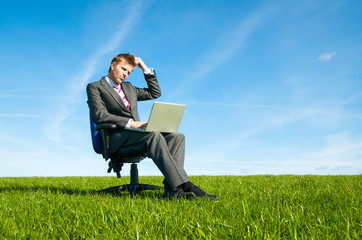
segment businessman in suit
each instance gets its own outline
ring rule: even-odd
[[[185,197],[190,198],[200,197],[217,198],[217,196],[209,194],[191,182],[184,169],[185,138],[183,134],[177,133],[143,132],[132,131],[123,129],[127,126],[135,128],[146,128],[147,122],[140,121],[137,106],[137,102],[147,100],[155,99],[161,96],[161,90],[154,70],[147,67],[140,57],[135,57],[133,54],[124,53],[116,56],[112,59],[108,74],[98,81],[88,84],[87,88],[88,104],[90,112],[98,124],[105,123],[112,123],[116,124],[118,128],[110,131],[110,152],[114,153],[121,147],[126,147],[134,151],[145,152],[148,157],[152,159],[165,178],[163,182],[165,187],[165,191],[162,195],[163,198]],[[143,71],[148,88],[139,88],[134,86],[129,82],[124,82],[133,71],[136,66]]]

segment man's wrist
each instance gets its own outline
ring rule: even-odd
[[[130,127],[131,122],[135,121],[133,119],[129,119],[129,120],[125,126],[126,127]]]
[[[154,75],[154,68],[147,68],[143,70],[143,73],[149,75]]]

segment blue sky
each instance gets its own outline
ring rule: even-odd
[[[362,1],[163,1],[97,1],[5,1],[0,10],[0,176],[106,176],[106,164],[100,155],[95,154],[91,146],[85,88],[87,83],[96,81],[106,74],[112,57],[120,52],[131,52],[141,57],[148,66],[155,67],[163,94],[157,101],[187,104],[180,129],[186,136],[186,170],[191,175],[314,174],[362,174]],[[146,160],[139,165],[140,175],[161,175],[151,160]],[[137,69],[127,80],[143,88],[145,84],[141,71]],[[141,119],[146,121],[153,102],[143,102],[139,104]],[[129,175],[126,166],[123,175]]]

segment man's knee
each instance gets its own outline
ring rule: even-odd
[[[149,138],[153,140],[154,141],[159,142],[163,136],[160,132],[156,131],[151,131],[153,132],[148,132],[149,136]]]
[[[171,132],[173,133],[163,133],[163,135],[166,139],[173,140],[171,139],[183,140],[185,139],[185,135],[181,133],[175,133]]]
[[[185,141],[185,135],[181,133],[175,133],[176,136],[175,137],[183,141]]]
[[[163,133],[156,131],[152,131],[154,132],[148,132],[149,136],[153,141],[157,142],[166,140],[167,144],[169,142],[185,142],[185,135],[181,133]]]

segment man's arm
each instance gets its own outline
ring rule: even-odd
[[[135,87],[135,91],[137,95],[137,100],[140,101],[150,100],[158,98],[161,96],[161,90],[155,73],[151,74],[144,74],[146,82],[147,82],[147,88],[139,88]]]
[[[153,69],[149,69],[140,57],[135,57],[135,61],[137,66],[144,72],[144,76],[148,86],[148,88],[144,88],[140,89],[141,88],[135,88],[136,93],[137,95],[137,100],[140,101],[150,100],[158,98],[161,96],[161,90],[154,70]]]
[[[87,91],[88,101],[87,102],[91,113],[94,117],[96,122],[99,124],[108,122],[109,123],[114,123],[119,127],[124,128],[129,120],[129,118],[115,115],[110,113],[109,112],[106,107],[106,103],[103,100],[101,96],[100,91],[94,82],[90,84],[89,83],[87,87]]]
[[[146,82],[147,82],[148,88],[144,88],[142,89],[138,88],[134,88],[135,91],[137,96],[137,101],[149,100],[157,98],[161,96],[161,91],[155,73],[153,69],[149,69],[140,57],[135,57],[135,61],[137,66],[143,71]],[[128,123],[129,126],[135,128],[144,128],[147,126],[147,122],[130,120]]]

